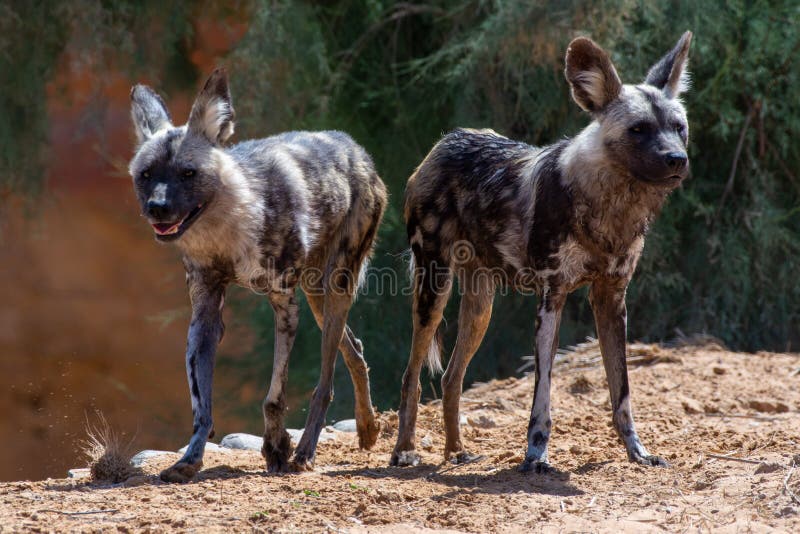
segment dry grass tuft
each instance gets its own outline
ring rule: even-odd
[[[93,424],[87,420],[86,429],[87,437],[81,445],[82,451],[88,459],[92,480],[105,482],[120,483],[133,476],[141,474],[141,470],[132,466],[130,462],[133,455],[132,440],[127,441],[111,427],[101,412],[97,412],[98,424]]]

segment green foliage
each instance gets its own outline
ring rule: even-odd
[[[690,117],[693,178],[670,199],[651,234],[629,297],[630,337],[666,341],[680,331],[712,333],[736,349],[781,348],[800,342],[800,290],[794,280],[800,246],[798,195],[800,100],[790,97],[797,84],[799,29],[788,21],[797,20],[800,10],[794,1],[748,2],[554,1],[544,2],[460,0],[420,4],[350,0],[319,5],[301,2],[274,2],[256,5],[254,24],[233,57],[246,59],[253,71],[247,78],[250,101],[263,94],[265,125],[271,131],[297,127],[345,129],[353,134],[373,155],[393,196],[373,266],[403,269],[400,252],[407,248],[400,209],[405,180],[442,132],[456,126],[488,127],[538,145],[578,132],[589,120],[572,102],[562,73],[564,49],[571,38],[588,33],[610,51],[624,81],[637,83],[687,28],[696,32],[690,63],[695,86],[685,97]],[[364,343],[380,408],[393,407],[408,354],[410,330],[408,297],[368,294],[355,303],[350,322]],[[535,299],[512,295],[496,299],[492,326],[468,374],[467,382],[513,373],[532,345]],[[319,338],[307,312],[292,361],[308,381],[302,387],[290,376],[303,405],[316,375]],[[579,341],[594,331],[585,290],[570,298],[562,329],[561,345]],[[340,372],[335,385],[346,391],[332,407],[332,418],[347,417],[351,413],[348,378]],[[457,326],[457,298],[446,312],[445,347],[451,348]],[[263,314],[248,315],[264,332],[272,326],[262,305]],[[257,353],[270,354],[271,333],[266,333]],[[435,395],[431,385],[423,384],[423,396]],[[246,116],[247,123],[258,133],[258,121]],[[730,178],[734,160],[738,171]]]

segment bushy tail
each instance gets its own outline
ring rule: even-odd
[[[434,376],[444,372],[441,356],[440,329],[438,329],[432,340],[428,350],[426,361],[426,365],[428,368],[431,375]]]
[[[427,356],[425,362],[426,366],[432,375],[440,374],[444,371],[441,358],[441,342],[440,329],[438,329],[432,340],[427,352]],[[416,282],[415,277],[417,277],[415,259],[413,254],[410,249],[407,251],[409,268],[408,271],[411,284],[416,288]]]

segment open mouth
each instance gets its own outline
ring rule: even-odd
[[[182,218],[179,221],[167,223],[151,223],[157,239],[164,241],[176,239],[185,231],[204,209],[205,204],[199,204]]]

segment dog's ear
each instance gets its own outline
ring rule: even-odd
[[[235,114],[232,105],[226,70],[222,67],[215,70],[210,76],[194,102],[188,122],[188,128],[191,133],[205,136],[212,144],[219,145],[225,142],[234,132],[234,122]]]
[[[131,114],[138,142],[140,144],[152,137],[158,131],[166,127],[171,127],[171,118],[164,102],[158,94],[150,88],[144,85],[136,85],[132,88],[131,95],[132,106],[131,109]]]
[[[570,85],[573,98],[580,107],[589,112],[599,112],[619,96],[622,84],[608,53],[590,39],[583,37],[573,39],[567,50],[565,62],[565,76]]]
[[[644,83],[660,88],[668,98],[674,98],[689,89],[690,79],[688,71],[688,56],[693,34],[688,30],[681,37],[675,47],[650,68]]]

